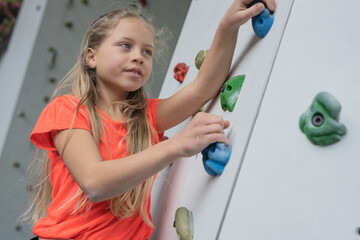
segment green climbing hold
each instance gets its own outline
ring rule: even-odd
[[[228,111],[232,112],[234,109],[237,100],[241,90],[243,83],[245,79],[245,75],[241,75],[230,78],[228,81],[226,81],[222,87],[220,95],[221,106],[224,111],[228,110]]]
[[[301,131],[305,133],[307,137],[313,144],[317,145],[326,146],[340,141],[342,136],[346,134],[347,130],[345,126],[339,122],[339,117],[341,109],[341,106],[337,99],[329,93],[325,92],[321,92],[316,95],[311,105],[306,112],[301,115],[299,124]]]
[[[197,69],[201,69],[200,68],[209,50],[200,50],[197,55],[195,59],[195,65]]]
[[[174,226],[176,229],[177,234],[180,240],[192,240],[193,238],[194,227],[193,224],[193,215],[191,211],[184,207],[181,207],[176,210]]]

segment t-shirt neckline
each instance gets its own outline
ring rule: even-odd
[[[123,125],[124,123],[124,121],[119,122],[114,120],[105,113],[98,107],[95,105],[94,105],[95,107],[102,117],[116,125]]]

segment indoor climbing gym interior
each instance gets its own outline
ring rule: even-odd
[[[360,86],[360,0],[276,0],[276,9],[273,13],[264,5],[264,11],[252,18],[239,28],[236,46],[228,76],[217,96],[198,110],[220,116],[230,122],[230,127],[224,130],[231,144],[213,143],[194,156],[178,159],[159,172],[153,185],[151,196],[151,212],[154,228],[151,240],[228,240],[232,239],[261,240],[360,240]],[[31,223],[20,220],[29,203],[32,186],[27,182],[29,164],[34,158],[35,147],[28,138],[41,112],[49,102],[56,86],[75,63],[83,36],[94,19],[125,4],[144,9],[154,17],[156,26],[165,26],[169,33],[166,56],[160,61],[153,61],[153,71],[146,85],[150,97],[166,99],[186,86],[195,79],[210,48],[219,22],[234,0],[101,0],[0,0],[0,205],[0,239],[22,240],[33,238]],[[170,139],[184,129],[194,116],[166,131],[164,135]]]

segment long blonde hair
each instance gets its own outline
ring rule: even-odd
[[[139,7],[134,8],[124,8],[110,12],[102,16],[92,23],[85,36],[79,56],[73,68],[69,71],[55,90],[52,99],[61,95],[74,95],[79,101],[74,115],[73,122],[79,110],[82,105],[86,108],[89,114],[92,128],[92,134],[94,139],[98,146],[103,132],[101,117],[95,106],[98,96],[96,88],[96,78],[95,69],[90,68],[87,64],[86,58],[88,48],[96,49],[122,18],[135,17],[144,21],[153,31],[155,44],[154,53],[157,54],[162,53],[164,42],[159,41],[164,29],[157,31],[153,28],[152,19],[143,14]],[[125,140],[128,156],[144,150],[151,146],[157,140],[157,135],[149,123],[147,117],[147,107],[148,97],[142,86],[140,89],[129,93],[127,100],[117,103],[121,109],[125,119],[125,123],[127,130],[127,134],[119,144],[120,145]],[[35,185],[33,185],[31,193],[32,197],[30,206],[23,216],[23,219],[31,219],[33,225],[42,217],[46,216],[47,210],[51,201],[52,186],[49,179],[50,171],[50,161],[45,153],[39,158],[35,157],[30,173],[36,171]],[[149,202],[149,197],[154,178],[155,177],[151,177],[138,186],[128,192],[110,200],[109,208],[115,216],[121,219],[133,216],[138,212],[146,224],[153,227],[150,217],[147,210]],[[80,188],[77,193],[78,200],[72,214],[85,210],[85,212],[91,208],[91,203]]]

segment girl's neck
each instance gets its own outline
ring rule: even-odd
[[[127,99],[127,94],[121,95],[123,96],[118,95],[106,94],[101,94],[99,91],[99,96],[96,105],[101,111],[107,115],[112,119],[115,121],[120,122],[124,121],[123,112],[122,114],[121,109],[117,103],[122,102]]]

